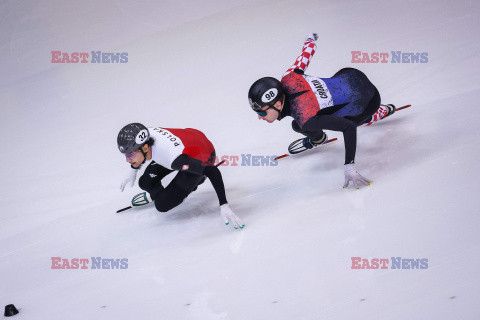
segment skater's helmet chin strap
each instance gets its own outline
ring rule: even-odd
[[[269,109],[273,109],[273,110],[277,111],[277,112],[279,115],[280,116],[282,110],[277,109],[274,105],[272,105],[268,107],[265,111]],[[281,106],[280,108],[282,109],[284,105],[285,99],[285,94],[282,99]],[[279,99],[278,101],[280,101]]]

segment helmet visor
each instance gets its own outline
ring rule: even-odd
[[[252,101],[252,99],[249,99],[250,107],[256,112],[260,111],[264,106],[262,106],[256,102]]]
[[[125,156],[127,159],[131,159],[134,158],[136,153],[137,153],[138,149],[134,151],[129,153],[126,153]]]

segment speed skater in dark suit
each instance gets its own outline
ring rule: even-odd
[[[138,170],[147,160],[152,160],[139,179],[139,187],[147,192],[153,201],[157,210],[161,212],[166,212],[182,203],[186,197],[208,178],[213,185],[219,201],[221,214],[227,226],[230,222],[236,228],[243,228],[244,224],[232,210],[227,202],[222,175],[218,167],[214,166],[215,158],[215,150],[213,145],[201,131],[192,128],[182,129],[171,129],[159,127],[146,127],[139,123],[131,123],[121,129],[117,138],[117,142],[120,152],[124,154],[131,168],[126,176],[122,181],[120,188],[122,192],[128,183],[131,187],[135,182]],[[162,178],[173,172],[177,172],[172,181],[166,186],[162,186]]]
[[[358,173],[355,162],[355,158],[357,139],[357,127],[363,125],[369,125],[394,113],[396,108],[392,105],[381,105],[380,93],[363,72],[353,68],[342,68],[330,78],[323,78],[307,75],[305,71],[316,50],[317,35],[313,33],[307,36],[300,54],[293,65],[286,72],[280,81],[271,77],[262,78],[253,83],[248,94],[251,108],[258,114],[258,118],[270,123],[276,120],[280,120],[287,116],[293,117],[292,126],[293,130],[307,136],[299,142],[303,150],[310,149],[325,143],[328,139],[323,130],[341,131],[344,137],[345,151],[345,179],[344,188],[348,187],[351,181],[357,190],[361,185],[368,185],[372,182]]]

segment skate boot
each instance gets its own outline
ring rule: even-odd
[[[290,154],[295,154],[311,149],[324,143],[328,140],[327,136],[324,132],[321,138],[317,140],[313,140],[307,137],[305,138],[296,140],[289,145],[288,149]]]
[[[131,204],[133,207],[142,206],[152,202],[153,201],[149,193],[147,192],[141,192],[133,197],[131,203]]]
[[[328,138],[326,134],[324,132],[323,135],[320,139],[316,140],[313,140],[309,138],[308,137],[303,139],[302,142],[303,146],[307,149],[311,149],[322,144],[326,141],[328,140]]]

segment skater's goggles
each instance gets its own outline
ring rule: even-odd
[[[265,116],[266,115],[266,111],[268,108],[265,110],[261,110],[264,106],[259,105],[258,103],[253,101],[250,98],[249,100],[250,106],[255,112],[261,116]]]
[[[132,152],[128,153],[125,154],[125,155],[127,159],[131,159],[135,157],[135,154],[139,151],[138,149]]]
[[[269,109],[273,109],[280,113],[280,110],[279,110],[272,105],[271,107],[270,105],[264,110],[262,110],[254,111],[261,116],[266,116],[267,114],[267,112],[265,112]]]
[[[265,111],[259,110],[261,111],[257,111],[255,112],[261,116],[266,116],[267,114],[265,109]]]
[[[271,109],[269,108],[273,108],[276,109],[272,106],[267,106],[269,107],[264,110],[261,110],[264,106],[263,107],[259,105],[255,102],[251,102],[250,105],[253,110],[259,115],[262,116],[266,116],[267,114],[266,110]]]

